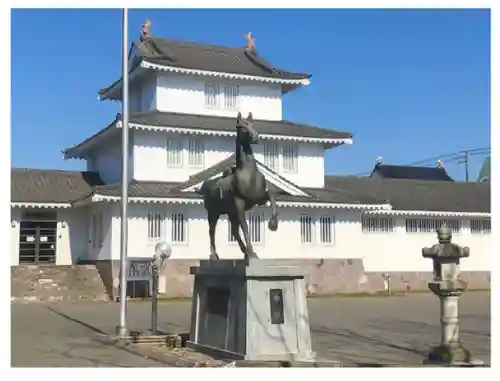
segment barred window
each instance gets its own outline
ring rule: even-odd
[[[204,140],[200,137],[192,137],[189,139],[188,150],[188,162],[190,166],[199,167],[203,167],[204,163]]]
[[[187,242],[187,226],[185,217],[183,213],[173,213],[171,216],[171,238],[173,243],[183,243]]]
[[[265,141],[264,144],[264,164],[275,171],[278,170],[279,160],[279,155],[278,146],[277,142],[271,141]]]
[[[182,166],[182,140],[179,138],[168,138],[166,143],[167,159],[167,165],[172,166]]]
[[[362,215],[362,231],[366,233],[382,232],[386,233],[387,232],[394,232],[394,219],[391,217],[380,216]]]
[[[163,234],[164,220],[160,212],[149,212],[147,221],[148,223],[148,241],[158,241],[162,238]]]
[[[434,233],[441,227],[446,224],[454,233],[459,233],[461,230],[461,220],[457,219],[406,219],[406,232],[411,233]]]
[[[255,244],[256,243],[263,243],[264,239],[264,231],[263,226],[264,218],[262,213],[247,213],[246,215],[251,243]],[[228,219],[228,242],[234,243],[236,241],[232,234],[230,221]]]
[[[314,242],[314,223],[312,217],[308,215],[301,215],[300,218],[300,223],[301,243],[304,244],[309,244]]]
[[[329,215],[325,215],[320,217],[320,239],[321,243],[326,244],[330,244],[334,243],[334,218]]]
[[[283,168],[283,170],[287,172],[296,172],[298,167],[298,145],[293,143],[287,143],[282,146]]]
[[[491,232],[491,219],[479,219],[475,220],[470,220],[470,227],[471,233],[476,234],[490,234]]]
[[[205,84],[205,104],[207,107],[214,108],[218,107],[218,106],[219,84],[209,83]]]
[[[239,86],[225,86],[223,91],[224,101],[224,108],[230,110],[234,110],[238,108]]]

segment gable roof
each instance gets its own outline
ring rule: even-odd
[[[213,73],[224,73],[244,76],[259,77],[265,79],[288,80],[307,80],[312,76],[306,73],[294,72],[282,69],[276,67],[259,55],[253,54],[243,48],[217,45],[155,37],[150,37],[143,41],[133,41],[129,55],[135,55],[130,66],[131,72],[139,67],[160,69],[180,72],[175,69],[183,69]],[[121,83],[121,78],[109,86],[99,91],[100,96],[104,95]],[[297,85],[282,89],[285,91],[290,90]],[[191,74],[204,74],[194,72]]]
[[[92,172],[68,171],[20,168],[11,168],[11,202],[28,203],[67,203],[87,196],[91,194],[95,185],[99,185],[103,183],[98,173]]]
[[[487,157],[484,161],[480,170],[477,181],[481,183],[483,182],[487,182],[491,181],[491,158]]]
[[[404,179],[383,179],[375,180],[367,177],[341,176],[325,176],[325,188],[347,191],[362,195],[371,195],[377,198],[387,200],[392,206],[393,210],[412,211],[425,211],[471,213],[491,213],[491,197],[489,184],[483,184],[468,182],[414,180]]]
[[[179,129],[179,131],[210,135],[227,136],[236,136],[235,117],[226,117],[168,112],[152,111],[143,113],[137,113],[130,116],[129,127],[149,130],[166,130]],[[271,138],[304,141],[311,141],[322,143],[327,147],[337,144],[350,143],[352,138],[352,133],[339,131],[283,120],[279,121],[263,120],[254,119],[253,126],[263,138]],[[63,151],[66,158],[80,157],[87,147],[111,132],[117,127],[121,127],[121,122],[118,118],[107,127],[80,143]]]
[[[432,180],[437,181],[453,181],[453,179],[449,176],[444,168],[434,167],[407,166],[376,164],[376,165],[370,176],[378,175],[383,178],[404,179]]]

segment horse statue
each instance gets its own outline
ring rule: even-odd
[[[215,244],[215,233],[217,223],[221,215],[227,215],[231,226],[231,233],[242,251],[246,262],[251,258],[258,258],[252,246],[245,212],[257,205],[262,206],[269,201],[272,208],[272,215],[268,223],[268,228],[272,231],[276,231],[278,227],[278,218],[275,194],[268,189],[268,185],[262,173],[258,170],[251,146],[258,143],[258,133],[252,126],[252,114],[250,113],[245,121],[239,112],[236,123],[236,147],[235,152],[236,166],[227,171],[220,177],[205,181],[197,192],[203,196],[204,204],[208,216],[210,245],[210,260],[219,260]],[[245,243],[243,243],[239,231],[240,226],[243,232]]]

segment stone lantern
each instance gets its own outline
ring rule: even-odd
[[[460,273],[459,266],[460,259],[468,257],[470,252],[469,247],[462,247],[451,242],[452,232],[450,228],[443,226],[437,230],[437,234],[439,243],[429,248],[422,248],[422,254],[424,258],[429,258],[433,260],[433,270],[434,276],[432,281],[428,283],[429,290],[440,298],[441,344],[433,348],[424,362],[429,363],[438,363],[452,365],[478,365],[482,363],[476,361],[472,361],[470,352],[460,343],[458,304],[459,297],[466,288],[466,283],[458,278]]]

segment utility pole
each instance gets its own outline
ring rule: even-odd
[[[471,155],[471,151],[469,150],[464,150],[462,151],[458,151],[458,159],[457,164],[464,164],[465,176],[465,181],[469,183],[469,156]]]

